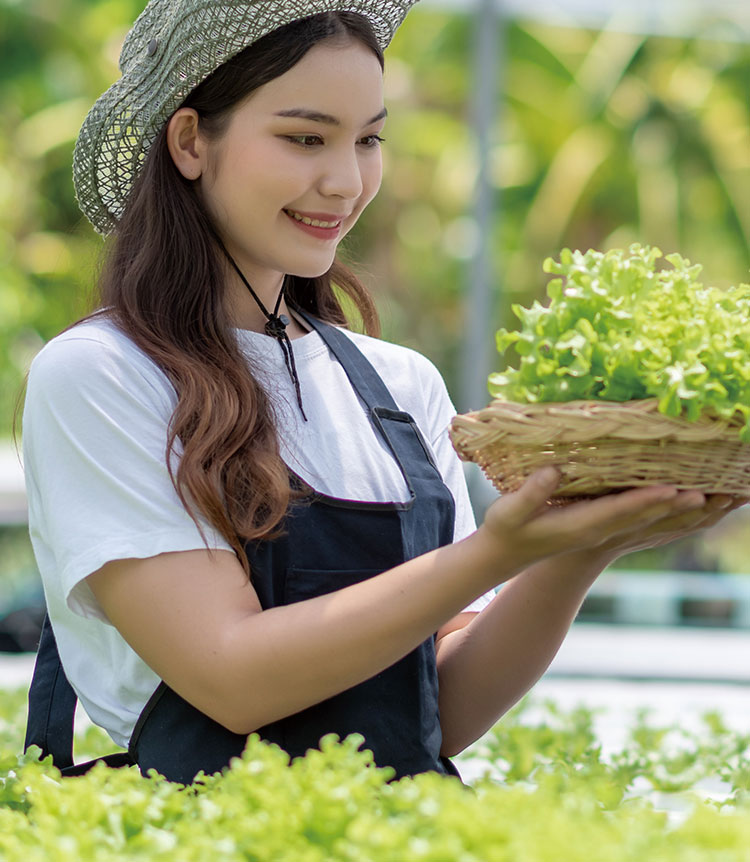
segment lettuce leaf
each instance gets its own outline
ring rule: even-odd
[[[512,310],[522,324],[518,330],[501,329],[497,334],[497,348],[502,356],[513,346],[518,358],[517,366],[489,375],[489,392],[494,398],[523,403],[563,402],[575,400],[624,401],[656,397],[661,413],[694,421],[703,415],[745,419],[739,436],[750,443],[750,285],[742,284],[724,290],[703,285],[699,280],[702,268],[676,253],[665,256],[666,266],[656,269],[663,253],[657,248],[635,244],[626,251],[562,251],[559,260],[546,259],[543,269],[556,277],[547,285],[548,304],[534,303],[529,309],[515,304]]]

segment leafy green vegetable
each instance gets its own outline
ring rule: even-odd
[[[512,309],[523,325],[519,331],[499,330],[496,343],[501,355],[513,345],[520,359],[518,366],[489,376],[489,389],[494,398],[523,403],[593,400],[622,402],[635,399],[657,398],[660,413],[693,421],[705,414],[725,419],[744,418],[739,437],[750,443],[750,285],[744,284],[724,290],[705,286],[698,281],[702,268],[674,253],[665,257],[671,268],[657,269],[660,249],[633,245],[627,253],[621,250],[586,252],[563,250],[559,261],[545,260],[544,271],[560,276],[547,286],[548,306],[535,302],[530,309],[515,304]]]
[[[453,778],[428,774],[389,783],[392,771],[373,768],[371,754],[358,749],[363,738],[353,736],[340,743],[329,736],[320,747],[290,764],[286,753],[252,736],[243,757],[235,760],[224,775],[206,778],[191,789],[171,784],[154,775],[143,779],[135,768],[113,770],[100,765],[84,777],[63,779],[48,762],[36,762],[34,752],[18,757],[23,737],[25,692],[0,692],[0,858],[5,862],[156,862],[516,862],[641,862],[648,859],[663,862],[747,862],[750,837],[750,735],[730,730],[715,713],[704,717],[704,726],[695,730],[650,725],[647,714],[639,715],[623,750],[605,756],[597,739],[592,711],[581,707],[566,713],[553,704],[526,701],[506,716],[473,750],[489,770],[468,789]],[[102,731],[95,729],[80,741],[82,759],[109,746]],[[716,778],[723,782],[717,799]]]

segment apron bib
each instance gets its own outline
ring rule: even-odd
[[[410,493],[407,503],[371,503],[335,498],[312,491],[289,507],[279,539],[246,544],[254,588],[264,609],[302,601],[356,584],[453,540],[455,509],[453,500],[412,417],[400,410],[374,368],[348,337],[334,327],[302,314],[342,365],[378,433],[386,443],[403,475]],[[259,736],[282,747],[294,758],[317,746],[322,735],[335,732],[341,739],[352,733],[362,734],[378,766],[393,766],[397,777],[431,771],[457,775],[454,765],[440,756],[441,736],[438,707],[438,683],[433,636],[383,672],[311,707],[258,729]],[[136,763],[144,773],[153,768],[170,780],[189,784],[201,769],[208,774],[217,772],[242,753],[248,737],[231,732],[189,704],[162,681],[144,708],[131,737],[128,753],[110,756],[110,764]],[[38,744],[66,774],[80,774],[92,764],[72,765],[73,716],[76,698],[62,670],[52,630],[46,620],[29,697],[29,720],[25,745]],[[249,690],[247,697],[263,696]]]

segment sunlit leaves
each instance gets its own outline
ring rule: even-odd
[[[742,281],[749,264],[750,130],[748,56],[743,44],[644,37],[626,33],[574,30],[526,20],[506,22],[495,128],[492,135],[492,183],[502,195],[491,239],[495,282],[505,314],[511,302],[531,303],[542,291],[538,264],[565,244],[580,247],[625,247],[634,240],[659,244],[703,261],[712,284]],[[144,6],[144,0],[0,0],[0,264],[3,268],[0,287],[24,313],[6,328],[0,348],[0,413],[5,429],[25,367],[12,358],[28,354],[23,345],[49,338],[86,308],[84,291],[94,281],[93,262],[100,244],[76,208],[71,181],[72,143],[85,109],[117,76],[116,60],[125,30]],[[380,302],[387,336],[416,346],[436,360],[456,396],[457,352],[472,326],[462,310],[478,236],[472,210],[478,162],[471,126],[473,33],[470,15],[416,5],[387,52],[386,97],[390,115],[384,136],[385,179],[382,189],[351,237],[352,255]],[[54,274],[38,238],[51,236],[69,246]]]
[[[513,310],[522,323],[518,331],[499,330],[496,344],[502,354],[512,345],[519,357],[518,367],[489,377],[492,395],[516,402],[563,402],[581,399],[621,401],[655,397],[663,414],[693,421],[706,414],[728,419],[745,418],[741,438],[750,442],[750,284],[721,290],[699,283],[701,268],[676,254],[667,255],[668,266],[658,270],[659,249],[633,245],[628,254],[620,250],[579,252],[563,251],[558,262],[548,258],[544,270],[557,276],[548,286],[549,304],[534,303],[528,310],[517,304]]]
[[[389,784],[390,771],[374,769],[370,753],[360,750],[361,737],[353,736],[341,743],[332,738],[291,765],[285,752],[252,738],[245,753],[223,776],[206,777],[191,789],[168,783],[157,777],[142,778],[136,768],[113,770],[100,766],[82,778],[62,779],[49,764],[35,761],[36,750],[19,758],[23,692],[7,695],[0,710],[0,856],[8,862],[112,862],[122,860],[178,860],[182,862],[400,862],[560,862],[640,862],[644,859],[745,862],[750,834],[748,735],[728,729],[717,714],[707,715],[698,729],[654,725],[646,714],[635,717],[623,749],[604,753],[595,730],[596,715],[584,707],[565,712],[552,703],[523,705],[504,718],[473,750],[488,769],[469,789],[453,779],[431,773]],[[83,757],[101,753],[107,744],[101,731],[91,731]]]

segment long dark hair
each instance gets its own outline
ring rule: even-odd
[[[243,541],[275,537],[290,501],[289,474],[280,456],[273,407],[238,347],[225,304],[226,263],[211,222],[192,183],[178,172],[167,149],[166,126],[151,148],[110,244],[99,285],[99,306],[163,370],[176,390],[178,401],[170,422],[166,457],[177,494],[197,524],[200,514],[228,540],[248,570]],[[328,38],[355,38],[371,49],[383,65],[383,54],[367,18],[354,13],[336,11],[299,20],[269,34],[220,67],[188,96],[183,105],[197,110],[203,134],[218,139],[226,127],[233,107],[252,91],[290,70],[314,44]],[[380,334],[374,302],[356,276],[337,260],[328,273],[316,278],[289,277],[286,284],[289,301],[323,320],[337,324],[348,323],[336,289],[350,297],[370,335]],[[178,440],[182,451],[175,471],[173,454]]]

